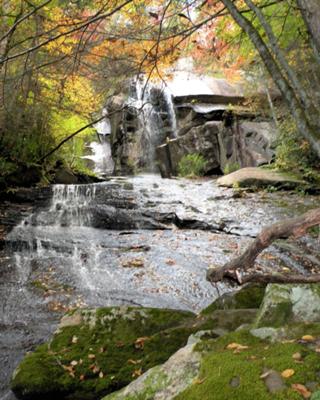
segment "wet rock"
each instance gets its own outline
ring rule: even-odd
[[[277,328],[289,323],[306,322],[304,323],[320,322],[320,284],[288,285],[271,284],[267,286],[265,295],[255,323],[255,327],[273,327]]]
[[[65,168],[61,168],[55,172],[54,183],[59,184],[76,184],[78,183],[78,179],[70,169]]]
[[[141,375],[145,371],[166,361],[170,355],[186,344],[188,337],[195,330],[189,322],[194,318],[193,313],[170,310],[162,310],[143,308],[114,307],[91,310],[80,310],[64,317],[57,332],[49,342],[38,347],[33,353],[27,354],[14,373],[12,380],[12,389],[17,396],[22,399],[58,398],[79,399],[99,399],[104,395],[122,387]]]
[[[222,177],[217,180],[218,185],[222,186],[231,187],[237,186],[242,187],[252,187],[250,186],[259,187],[272,186],[289,188],[293,188],[299,185],[304,182],[297,179],[286,174],[281,173],[265,169],[249,167],[250,168],[243,168]]]

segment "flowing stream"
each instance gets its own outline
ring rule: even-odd
[[[89,307],[123,305],[174,308],[198,312],[212,302],[218,295],[230,289],[220,283],[216,288],[205,280],[206,269],[211,265],[220,266],[244,248],[263,226],[285,216],[296,213],[299,207],[315,207],[317,199],[312,197],[305,199],[289,193],[284,205],[283,194],[273,193],[248,194],[244,198],[231,189],[220,189],[212,179],[204,179],[199,181],[162,179],[154,174],[128,178],[114,177],[103,183],[87,185],[53,185],[50,207],[41,208],[26,218],[10,232],[6,239],[6,248],[1,252],[0,315],[0,364],[0,399],[14,398],[7,388],[10,376],[24,353],[45,340],[51,335],[63,313],[76,307]],[[283,267],[304,272],[307,262],[318,262],[316,239],[306,238],[294,248],[277,245],[270,248],[265,257],[261,257],[259,265],[266,270]]]

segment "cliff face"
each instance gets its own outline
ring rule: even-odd
[[[197,82],[193,80],[177,84],[172,83],[166,87],[150,86],[145,89],[141,83],[132,87],[128,96],[114,98],[107,109],[111,115],[111,144],[116,174],[126,174],[141,171],[155,172],[160,170],[162,176],[167,177],[177,175],[179,162],[183,156],[192,153],[200,153],[207,161],[205,174],[221,174],[224,169],[234,166],[240,167],[257,166],[271,162],[274,153],[272,147],[276,135],[274,127],[271,122],[241,106],[245,99],[239,87],[233,86],[221,79],[211,79],[204,88],[202,81],[197,87]]]

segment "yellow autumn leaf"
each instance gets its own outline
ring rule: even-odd
[[[304,335],[302,338],[302,340],[310,342],[315,341],[315,337],[311,335]]]
[[[242,345],[238,343],[234,342],[229,344],[228,344],[226,348],[230,350],[235,350],[237,352],[248,349],[250,347],[243,345]]]
[[[292,369],[287,369],[283,371],[282,371],[281,375],[282,377],[287,379],[288,378],[289,378],[295,374],[295,371]]]

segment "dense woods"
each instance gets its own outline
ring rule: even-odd
[[[317,8],[313,2],[259,1],[122,1],[88,1],[71,2],[43,1],[3,1],[1,5],[1,151],[2,179],[14,172],[18,164],[41,166],[47,175],[55,161],[59,159],[76,169],[84,168],[79,157],[82,153],[86,136],[95,134],[89,128],[70,140],[48,159],[42,160],[44,156],[65,138],[100,117],[99,112],[108,99],[128,85],[128,78],[144,74],[150,79],[166,79],[170,74],[170,69],[179,57],[192,56],[199,70],[208,73],[221,72],[236,80],[241,70],[254,75],[257,86],[267,86],[262,90],[270,90],[272,86],[279,90],[296,128],[288,128],[288,118],[284,121],[285,110],[277,109],[279,121],[284,131],[283,140],[288,148],[297,130],[298,148],[307,164],[315,164],[311,154],[319,155],[319,46],[319,28],[316,16]],[[280,153],[285,152],[280,142]],[[279,158],[280,165],[287,163]]]

